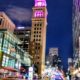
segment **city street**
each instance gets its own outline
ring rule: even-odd
[[[0,80],[80,80],[80,30],[80,0],[0,0]]]

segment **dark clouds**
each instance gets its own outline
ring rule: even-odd
[[[32,12],[32,8],[34,1],[32,0],[26,0],[28,1],[24,0],[15,0],[17,1],[11,0],[0,0],[0,11],[4,11],[13,21],[17,26],[30,26],[31,28],[31,22]]]
[[[6,10],[6,13],[14,20],[16,20],[20,22],[29,21],[31,21],[32,13],[32,11],[27,8],[24,8],[13,6],[12,7]]]

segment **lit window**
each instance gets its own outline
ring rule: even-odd
[[[25,36],[29,36],[27,33]]]
[[[27,31],[27,33],[30,33],[30,31]]]

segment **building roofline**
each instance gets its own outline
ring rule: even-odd
[[[0,12],[1,17],[0,15],[0,17],[6,18],[13,26],[14,24],[14,29],[16,26],[13,22],[7,15],[5,12]]]

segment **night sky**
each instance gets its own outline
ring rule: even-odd
[[[72,43],[73,45],[72,40],[72,0],[47,0],[48,17],[47,35],[46,50],[46,54],[48,54],[48,51],[50,47],[58,47],[59,49],[59,54],[61,58],[63,66],[64,66],[64,69],[67,69],[67,61],[68,57],[72,57],[73,50]],[[32,9],[33,3],[34,5],[34,0],[0,0],[0,11],[5,11],[5,12],[13,21],[16,25],[17,26],[25,26],[23,27],[31,26]]]

